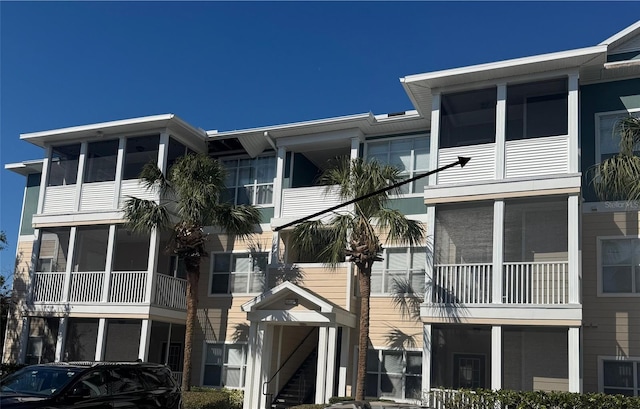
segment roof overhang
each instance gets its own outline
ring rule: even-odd
[[[476,83],[487,83],[493,81],[506,81],[510,78],[514,78],[539,74],[565,71],[594,65],[601,66],[606,62],[607,45],[599,45],[591,47],[489,63],[407,76],[400,79],[402,84],[417,110],[424,116],[430,115],[432,95],[433,90],[451,88],[462,85],[468,85]]]
[[[207,134],[203,130],[195,128],[173,114],[158,115],[106,122],[92,124],[23,134],[20,135],[20,139],[24,140],[40,147],[44,147],[48,144],[52,144],[77,140],[84,140],[92,138],[103,138],[112,135],[117,135],[165,129],[172,131],[190,141],[192,145],[197,145],[198,148],[202,149]]]
[[[25,161],[17,163],[11,163],[5,164],[5,169],[6,169],[19,174],[23,176],[27,176],[31,174],[38,173],[42,173],[43,159],[39,159],[37,160]]]

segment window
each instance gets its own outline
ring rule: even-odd
[[[425,290],[426,247],[417,247],[415,248],[385,248],[382,256],[384,260],[373,263],[371,275],[371,294],[393,294],[398,289],[406,288],[408,283],[415,294],[423,295]]]
[[[117,140],[94,142],[88,144],[84,176],[83,182],[87,183],[109,181],[115,181],[116,166],[119,141]]]
[[[441,123],[439,143],[440,148],[447,148],[495,142],[496,118],[497,91],[495,87],[467,92],[441,95]]]
[[[42,229],[40,235],[40,241],[38,261],[36,268],[36,272],[65,272],[67,263],[69,242],[70,234],[70,228],[60,228]]]
[[[189,154],[195,154],[195,152],[184,145],[172,138],[169,139],[169,144],[167,158],[167,167],[166,165],[167,172],[166,174],[168,175],[172,167],[175,163],[179,157]]]
[[[422,359],[421,352],[417,351],[387,350],[368,350],[367,357],[367,373],[365,383],[365,395],[369,397],[380,397],[402,399],[422,399]]]
[[[225,160],[222,162],[228,172],[226,181],[228,200],[235,204],[270,205],[273,201],[273,185],[276,169],[275,156],[266,156],[253,159],[239,159]]]
[[[600,162],[613,156],[619,152],[619,148],[620,136],[616,128],[616,125],[618,121],[630,115],[637,117],[640,117],[640,113],[639,109],[634,111],[621,111],[597,114],[596,117],[596,129],[598,142],[597,145],[598,151],[596,155],[596,162]],[[640,150],[635,153],[640,155]]]
[[[74,266],[73,271],[80,272],[101,272],[105,271],[106,265],[106,259],[109,236],[109,226],[88,226],[86,227],[78,227],[76,233],[74,256]]]
[[[266,279],[265,274],[267,270],[268,258],[268,253],[235,254],[228,253],[214,254],[212,258],[212,268],[210,294],[247,293],[260,293],[264,291]]]
[[[640,361],[636,361],[602,360],[602,389],[604,393],[611,394],[620,394],[628,396],[640,396]]]
[[[247,356],[247,344],[234,344],[208,343],[204,346],[206,350],[205,357],[203,383],[204,386],[212,386],[232,388],[243,388],[245,375]]]
[[[603,293],[636,294],[640,293],[640,239],[636,238],[618,238],[614,239],[603,239],[600,241],[601,247],[601,288]]]
[[[155,135],[156,136],[147,136],[131,138],[127,138],[126,145],[122,180],[137,179],[145,165],[150,162],[157,164],[158,153],[159,149],[159,136]]]
[[[71,185],[76,184],[80,149],[80,144],[72,144],[74,145],[69,145],[54,147],[52,149],[51,159],[49,171],[48,186],[52,186]]]
[[[367,158],[370,160],[376,160],[383,164],[388,164],[400,169],[402,177],[406,179],[428,172],[429,167],[430,138],[427,134],[418,137],[388,140],[377,142],[369,142],[367,145]],[[427,182],[427,177],[417,180],[401,187],[403,193],[423,193]]]
[[[568,131],[568,95],[567,78],[507,86],[507,109],[506,140],[513,140],[560,135],[566,135]]]

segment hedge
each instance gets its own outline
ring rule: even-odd
[[[184,391],[182,395],[184,405],[184,409],[242,409],[243,403],[243,392],[240,390],[203,388],[201,387],[195,387],[190,391]]]

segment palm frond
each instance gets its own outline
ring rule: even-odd
[[[171,189],[171,186],[168,180],[159,168],[155,162],[152,161],[145,164],[138,178],[142,181],[143,186],[148,190],[152,189],[157,188],[161,196],[165,196]]]
[[[383,208],[378,211],[377,215],[377,224],[379,229],[388,233],[387,241],[396,244],[406,244],[410,246],[423,246],[426,235],[426,231],[422,223],[409,219],[399,211],[394,209]]]
[[[210,213],[205,217],[228,233],[243,238],[250,236],[254,233],[254,230],[261,220],[261,215],[259,209],[253,206],[245,205],[239,205],[235,206],[228,203],[217,204],[208,210]]]
[[[640,156],[623,154],[618,154],[606,159],[590,168],[588,174],[595,192],[598,197],[602,200],[640,200]]]
[[[640,118],[629,115],[617,121],[614,127],[614,135],[619,135],[620,140],[619,145],[621,154],[630,156],[634,155],[634,151],[637,151],[640,146]]]
[[[124,212],[127,227],[136,232],[149,232],[155,228],[165,228],[169,226],[169,214],[165,206],[157,204],[155,201],[141,199],[139,198],[131,197],[125,201]]]

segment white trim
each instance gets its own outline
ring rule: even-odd
[[[568,216],[568,220],[567,224],[568,228],[568,281],[568,302],[571,304],[577,304],[581,302],[580,295],[581,290],[579,277],[580,273],[580,264],[581,260],[580,253],[580,198],[576,195],[570,195],[567,200]]]
[[[96,342],[95,361],[101,361],[104,359],[107,337],[107,318],[98,318],[98,328]]]
[[[601,42],[599,45],[614,45],[612,44],[621,40],[630,35],[633,35],[635,31],[640,30],[640,21],[638,21],[633,24]]]
[[[288,281],[286,281],[281,284],[267,291],[242,305],[242,311],[249,313],[258,311],[261,306],[270,301],[271,298],[277,294],[284,291],[290,291],[302,298],[303,298],[319,307],[320,307],[320,312],[325,313],[329,313],[334,312],[334,306],[309,292]],[[289,311],[289,313],[297,313],[293,311]]]
[[[45,157],[43,160],[40,185],[39,196],[37,206],[36,214],[40,214],[43,213],[44,207],[44,202],[46,195],[46,189],[48,184],[49,176],[49,170],[51,161],[52,149],[51,145],[46,147]],[[26,192],[26,185],[25,190]],[[23,210],[24,212],[24,205]]]
[[[636,356],[630,357],[620,356],[598,355],[597,358],[597,370],[598,392],[604,393],[604,380],[603,365],[605,361],[625,362],[634,363],[640,368],[640,356]],[[634,389],[639,392],[636,396],[640,396],[640,387],[635,385]],[[639,375],[634,375],[634,377]]]
[[[437,92],[432,93],[431,110],[431,118],[430,141],[430,163],[437,165],[439,162],[439,151],[440,127],[441,93]],[[425,186],[425,192],[428,187],[437,185],[438,174],[433,172],[428,178],[427,186]],[[412,96],[413,92],[408,94]]]
[[[501,326],[492,326],[491,329],[491,381],[490,385],[491,389],[496,390],[502,389],[502,373],[503,363],[502,359],[503,345],[503,334]]]
[[[598,163],[602,161],[601,142],[603,135],[600,134],[601,126],[600,122],[602,117],[609,116],[621,116],[632,115],[637,116],[633,113],[640,113],[640,107],[636,108],[626,109],[623,110],[607,111],[598,112],[594,114],[595,128],[595,154],[594,163]]]
[[[568,332],[568,386],[569,392],[577,393],[581,393],[581,378],[580,361],[581,355],[580,332],[580,327],[569,327]]]
[[[496,129],[495,142],[495,179],[499,180],[505,178],[506,172],[506,133],[507,111],[507,83],[497,83],[496,115],[495,124]]]
[[[615,240],[628,240],[633,239],[640,240],[640,235],[635,236],[633,235],[621,235],[617,236],[596,236],[596,255],[597,277],[597,297],[606,298],[640,298],[640,282],[635,283],[638,291],[634,293],[614,293],[604,292],[602,284],[603,282],[603,274],[602,269],[603,265],[602,248],[602,242],[606,240],[612,241]]]
[[[493,242],[492,267],[493,271],[492,284],[492,299],[494,304],[502,304],[503,298],[503,272],[504,250],[504,232],[505,210],[505,204],[504,200],[495,200],[493,206]]]
[[[231,292],[230,288],[232,275],[235,273],[247,274],[247,288],[250,286],[252,277],[256,273],[252,270],[244,272],[230,270],[228,273],[229,279],[226,293],[211,293],[214,275],[224,276],[223,272],[214,273],[213,270],[216,255],[223,255],[227,254],[231,256],[231,264],[233,261],[233,255],[248,255],[250,260],[253,260],[253,254],[266,254],[267,260],[267,266],[266,271],[263,271],[265,282],[265,286],[268,282],[270,252],[268,251],[253,252],[249,250],[233,250],[229,252],[221,251],[210,251],[210,255],[209,278],[208,283],[207,296],[214,298],[218,297],[247,296],[251,297],[261,294],[261,291],[247,292]],[[232,269],[232,265],[230,264],[230,269]]]
[[[317,368],[315,392],[315,399],[314,403],[318,404],[322,404],[326,402],[326,389],[328,356],[329,337],[328,332],[328,326],[319,326],[317,362],[316,368]]]
[[[504,320],[532,320],[549,321],[551,326],[552,321],[561,320],[579,321],[582,320],[582,308],[580,304],[553,305],[535,305],[495,304],[480,305],[482,304],[467,305],[466,304],[459,315],[451,315],[451,321],[463,321],[477,319],[486,319],[495,321]],[[447,317],[443,307],[436,305],[421,304],[421,317],[424,321],[430,318],[442,319]]]
[[[431,376],[432,356],[431,352],[432,346],[432,324],[423,324],[423,336],[422,359],[422,390],[428,392],[430,391],[431,387]]]

